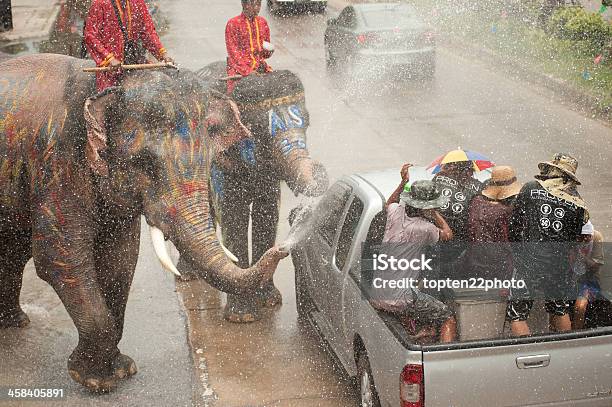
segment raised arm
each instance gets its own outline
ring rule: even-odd
[[[413,166],[413,164],[407,163],[402,166],[400,171],[401,181],[397,187],[390,196],[386,203],[386,207],[392,203],[398,203],[402,192],[405,186],[409,181],[409,168]]]

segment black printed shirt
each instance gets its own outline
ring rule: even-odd
[[[443,196],[449,199],[447,203],[438,210],[453,232],[455,240],[461,241],[465,241],[467,237],[467,230],[468,210],[470,202],[474,197],[480,194],[483,184],[475,179],[471,179],[467,182],[463,184],[454,179],[442,174],[438,174],[433,179],[440,189]]]
[[[532,181],[524,185],[518,195],[513,205],[512,224],[511,232],[514,240],[532,242],[574,242],[581,233],[582,228],[588,219],[588,214],[586,210],[569,201],[553,196],[537,181]]]

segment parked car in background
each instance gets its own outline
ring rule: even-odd
[[[466,289],[453,290],[449,304],[455,313],[458,325],[458,341],[449,344],[423,343],[411,336],[396,317],[373,308],[364,293],[364,284],[368,284],[368,256],[363,253],[363,243],[376,244],[382,240],[386,224],[385,201],[398,184],[397,169],[382,172],[347,176],[333,184],[314,207],[295,208],[289,216],[297,237],[292,252],[295,274],[296,305],[301,320],[313,326],[324,340],[334,357],[359,386],[362,406],[424,407],[583,406],[612,407],[612,323],[569,333],[551,333],[542,304],[534,306],[529,322],[533,337],[512,338],[504,321],[506,300],[499,291],[466,293]],[[410,181],[432,177],[422,169],[411,168]],[[612,274],[608,267],[601,280],[609,281]],[[603,289],[608,303],[612,293]]]
[[[318,13],[324,13],[327,6],[327,0],[267,0],[267,6],[271,13],[276,14],[281,14],[285,11],[291,11],[299,9],[312,11]]]
[[[408,4],[390,3],[373,3],[371,4],[356,4],[345,7],[336,18],[329,19],[324,36],[325,56],[328,69],[333,70],[339,67],[356,67],[373,71],[379,71],[397,68],[401,71],[420,74],[427,78],[434,78],[436,54],[434,32],[418,18],[415,8]]]

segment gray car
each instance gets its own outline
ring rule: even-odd
[[[310,10],[316,13],[324,13],[327,6],[327,0],[267,0],[267,6],[271,13],[276,14],[282,14],[287,11],[300,9],[305,10]]]
[[[561,334],[549,333],[546,315],[536,304],[529,322],[535,335],[523,338],[511,338],[504,323],[505,301],[494,293],[462,299],[459,292],[451,305],[457,317],[459,341],[449,344],[418,344],[394,316],[376,311],[363,295],[362,243],[376,243],[382,239],[386,221],[384,210],[386,199],[400,182],[395,169],[382,172],[347,176],[334,183],[314,208],[302,207],[293,210],[290,219],[297,242],[293,245],[292,256],[295,268],[296,302],[300,319],[315,327],[340,365],[358,382],[362,406],[422,407],[561,406],[612,406],[612,331],[609,326]],[[603,293],[609,299],[612,295],[612,276],[607,269],[602,278]],[[419,177],[411,171],[411,179],[427,176],[422,173]]]
[[[327,68],[333,70],[340,67],[363,70],[370,72],[386,71],[390,68],[401,71],[413,71],[431,79],[435,72],[435,39],[433,31],[418,18],[416,11],[411,5],[395,3],[374,3],[372,4],[356,4],[345,7],[338,16],[327,21],[327,26],[324,36],[324,42]]]

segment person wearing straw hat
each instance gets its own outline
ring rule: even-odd
[[[415,181],[407,192],[403,190],[408,180],[407,169],[404,173],[405,165],[402,171],[402,182],[388,200],[387,209],[387,220],[383,242],[383,247],[389,249],[396,258],[409,260],[424,258],[430,245],[451,239],[453,234],[448,225],[437,211],[447,200],[432,181]],[[397,315],[409,331],[412,323],[418,322],[419,326],[425,326],[415,336],[427,336],[431,327],[439,329],[440,342],[452,342],[456,337],[456,322],[452,312],[445,304],[416,288],[373,288],[371,303],[377,309]],[[401,274],[401,278],[419,280],[421,271],[411,269]],[[397,278],[398,271],[392,271],[393,277]],[[382,278],[389,275],[384,273],[376,275]]]
[[[467,228],[467,237],[469,245],[465,255],[465,263],[463,267],[463,272],[466,277],[510,279],[512,272],[512,253],[510,245],[509,227],[514,197],[520,192],[521,185],[517,180],[515,172],[510,166],[497,166],[492,169],[491,178],[482,194],[473,198],[470,204]]]
[[[246,76],[254,72],[265,73],[273,71],[265,59],[272,57],[274,49],[270,41],[270,29],[265,18],[258,15],[261,7],[261,0],[241,0],[242,8],[242,13],[232,18],[227,22],[225,30],[225,39],[227,51],[227,76]],[[231,94],[236,80],[227,80],[228,94]]]
[[[119,68],[121,64],[134,64],[145,63],[144,54],[147,50],[161,61],[173,63],[173,59],[169,57],[158,36],[144,0],[93,0],[89,9],[85,24],[83,40],[86,48],[98,67],[112,66]],[[122,77],[122,73],[120,69],[96,73],[96,84],[98,93],[109,87],[118,85]]]
[[[526,289],[513,289],[507,309],[507,318],[511,323],[513,335],[522,336],[531,334],[527,322],[533,303],[534,296],[539,295],[544,298],[546,311],[550,314],[551,326],[558,332],[571,331],[571,321],[568,314],[570,305],[568,298],[575,294],[576,287],[566,275],[570,269],[570,257],[574,250],[583,227],[590,220],[587,206],[576,189],[580,183],[576,175],[578,163],[574,157],[565,153],[556,153],[550,161],[541,162],[537,165],[541,173],[535,176],[536,180],[526,183],[521,189],[513,205],[510,233],[512,241],[523,242],[514,253],[515,278],[525,281]]]

